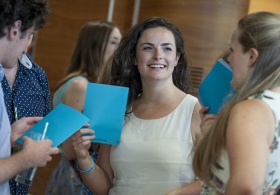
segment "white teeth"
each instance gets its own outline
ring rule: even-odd
[[[150,65],[151,68],[164,68],[164,65]]]

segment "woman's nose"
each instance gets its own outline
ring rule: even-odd
[[[162,51],[159,49],[155,49],[155,51],[154,58],[157,59],[162,59]]]

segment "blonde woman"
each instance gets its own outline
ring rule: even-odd
[[[196,148],[193,164],[196,173],[203,181],[202,194],[221,195],[219,194],[234,195],[261,195],[271,195],[276,194],[280,187],[280,148],[279,144],[280,138],[280,57],[279,53],[280,49],[280,15],[267,12],[258,12],[247,15],[239,21],[237,28],[233,33],[230,43],[230,53],[227,59],[233,72],[233,76],[231,84],[238,92],[233,98],[221,111],[214,120],[212,115],[207,115],[203,116],[202,129],[204,136]],[[211,122],[210,128],[207,128]]]

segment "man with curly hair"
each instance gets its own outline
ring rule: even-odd
[[[17,174],[31,167],[40,167],[45,166],[47,162],[51,160],[51,155],[56,154],[59,152],[58,148],[51,148],[52,143],[50,140],[38,141],[34,141],[27,137],[23,137],[23,143],[22,150],[11,157],[11,147],[19,147],[14,141],[33,125],[41,119],[41,117],[25,117],[17,121],[11,126],[4,103],[3,91],[1,86],[0,93],[0,172],[0,194],[6,195],[10,195],[9,183],[8,181]],[[49,14],[49,7],[46,0],[0,0],[0,82],[4,76],[4,68],[8,69],[12,68],[10,61],[27,52],[27,48],[35,30],[42,28]]]

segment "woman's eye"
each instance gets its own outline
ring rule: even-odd
[[[117,45],[120,44],[116,41],[111,41],[111,44],[113,45]]]
[[[143,47],[143,50],[152,50],[152,47],[148,46]]]
[[[166,47],[162,49],[165,51],[172,51],[172,48],[168,47]]]

